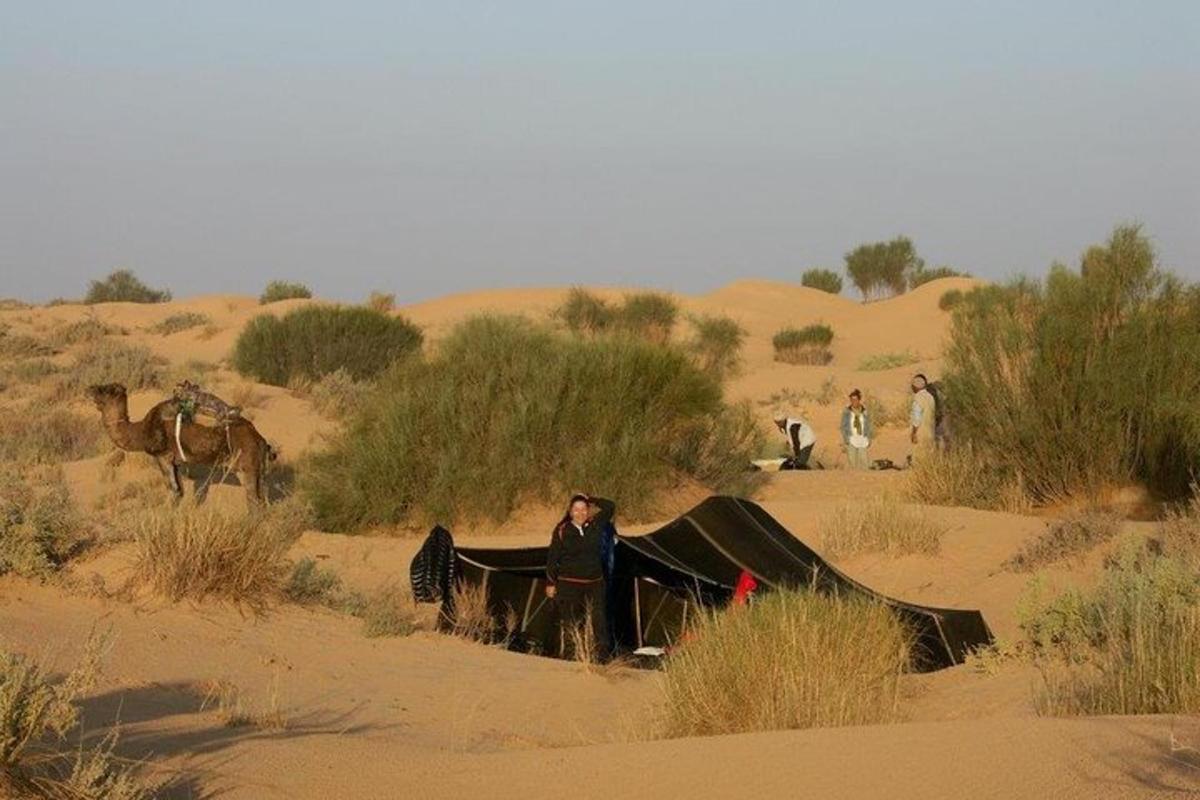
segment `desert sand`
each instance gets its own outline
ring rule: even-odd
[[[365,639],[358,620],[326,610],[281,606],[260,615],[221,605],[178,604],[112,592],[128,571],[130,552],[118,545],[73,564],[65,582],[44,585],[11,576],[0,578],[0,635],[7,647],[68,666],[89,629],[112,629],[114,636],[100,686],[85,702],[85,722],[94,735],[119,723],[122,753],[180,777],[172,796],[236,798],[573,797],[1041,797],[1074,798],[1181,797],[1200,792],[1200,769],[1186,746],[1200,746],[1200,721],[1174,717],[1056,719],[1037,716],[1030,697],[1037,672],[1018,664],[990,674],[965,666],[906,678],[901,724],[648,741],[648,724],[660,696],[655,672],[620,668],[589,670],[582,665],[511,653],[428,631],[404,638]],[[798,536],[815,545],[818,519],[854,496],[902,493],[908,476],[902,472],[850,473],[835,443],[845,393],[856,386],[893,409],[903,406],[911,373],[939,374],[949,316],[937,308],[942,292],[974,284],[948,278],[890,300],[865,304],[788,284],[743,280],[703,296],[676,296],[684,312],[730,314],[748,330],[741,371],[726,384],[729,398],[752,402],[770,431],[770,412],[781,404],[809,418],[819,436],[815,456],[828,470],[771,474],[758,500]],[[908,601],[980,609],[998,638],[1018,636],[1016,609],[1029,577],[1001,571],[999,564],[1047,527],[1046,513],[1034,517],[933,506],[923,510],[951,529],[938,556],[858,556],[837,565],[873,588]],[[206,296],[157,305],[54,306],[0,312],[14,332],[42,333],[92,314],[181,367],[192,360],[218,362],[227,357],[242,325],[258,313],[281,313],[313,300],[286,301],[261,308],[252,297]],[[386,530],[363,536],[307,532],[293,550],[336,570],[350,588],[365,590],[405,581],[420,531]],[[219,392],[249,398],[247,414],[289,463],[337,428],[297,392],[250,383],[223,366],[205,379]],[[423,328],[430,347],[458,320],[485,310],[546,319],[566,289],[521,289],[458,295],[396,309]],[[64,465],[72,494],[87,509],[118,487],[155,478],[140,456],[110,469],[104,455]],[[822,321],[837,331],[828,367],[795,366],[774,362],[770,338],[780,327]],[[460,543],[499,546],[543,544],[557,508],[528,508],[503,525],[456,531]],[[274,709],[287,725],[227,727],[204,700],[214,684],[236,685],[248,708]],[[144,329],[183,310],[207,314],[213,325],[161,337]],[[1091,580],[1104,558],[1101,551],[1048,574],[1056,584]],[[897,424],[879,432],[872,455],[902,461],[907,451],[905,429]],[[890,370],[859,371],[863,357],[908,351],[916,362]],[[216,486],[209,502],[241,504],[238,486]],[[144,391],[131,398],[135,418],[158,398]],[[662,519],[697,499],[688,489]],[[20,402],[23,388],[10,387],[6,402]],[[622,528],[631,533],[655,527],[649,522]],[[72,407],[95,413],[80,397]]]

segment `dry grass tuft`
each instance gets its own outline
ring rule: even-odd
[[[489,643],[494,640],[494,620],[487,606],[486,590],[483,586],[460,584],[453,588],[453,600],[454,616],[449,629],[454,635],[474,641]]]
[[[858,367],[858,371],[883,371],[911,365],[921,361],[920,356],[910,351],[900,352],[884,353],[868,356],[861,359]]]
[[[1004,562],[1003,567],[1010,572],[1031,572],[1046,565],[1070,559],[1080,559],[1097,546],[1114,538],[1120,530],[1120,519],[1111,513],[1095,510],[1085,510],[1056,521],[1038,538],[1026,544],[1021,551]]]
[[[204,688],[204,696],[201,702],[200,711],[212,709],[221,724],[228,728],[251,727],[269,731],[283,731],[289,727],[289,718],[281,702],[280,683],[280,673],[275,671],[268,687],[266,701],[258,707],[247,699],[247,694],[231,681],[223,679],[210,681]]]
[[[166,361],[142,345],[132,346],[109,340],[98,340],[77,355],[72,365],[63,377],[62,389],[65,393],[78,394],[88,386],[107,383],[121,383],[131,392],[141,389],[159,387],[162,383],[162,371]]]
[[[61,407],[42,404],[31,404],[22,408],[10,409],[0,417],[0,460],[27,463],[59,463],[93,456],[100,452],[101,428],[94,418],[86,417]]]
[[[751,605],[702,616],[666,662],[662,677],[663,705],[660,729],[663,736],[678,737],[889,722],[898,718],[900,678],[910,663],[911,635],[887,608],[861,599],[825,596],[808,592],[774,591]]]
[[[893,497],[885,495],[853,505],[844,505],[820,521],[818,529],[826,554],[834,558],[869,552],[881,552],[895,556],[915,553],[934,554],[940,550],[941,538],[947,529],[919,512],[907,509]]]
[[[90,534],[86,522],[73,502],[61,472],[57,470],[27,471],[8,464],[0,467],[0,574],[12,572],[25,577],[46,578],[52,574],[84,545]]]
[[[392,293],[386,293],[379,291],[372,291],[369,296],[366,305],[373,310],[385,313],[391,312],[395,305],[395,295]]]
[[[71,323],[63,323],[57,326],[51,331],[49,339],[51,346],[57,349],[61,349],[79,344],[92,343],[110,335],[122,335],[127,332],[122,328],[104,323],[92,314]]]
[[[930,505],[959,506],[1018,514],[1028,512],[1032,506],[1018,476],[1007,476],[978,456],[969,447],[955,447],[948,451],[937,453],[915,463],[909,475],[907,498],[915,502]]]
[[[228,402],[245,410],[250,410],[260,408],[266,403],[270,396],[252,383],[247,382],[236,385],[229,393]]]
[[[291,500],[247,513],[220,509],[210,504],[198,505],[190,498],[173,507],[149,511],[136,518],[132,529],[137,554],[133,572],[135,581],[149,587],[156,593],[173,601],[217,599],[260,610],[267,604],[282,597],[289,566],[287,551],[305,527],[308,516],[303,506]]]
[[[356,411],[366,398],[371,386],[371,382],[355,380],[345,369],[339,369],[311,382],[294,382],[294,390],[308,395],[315,409],[324,416],[336,419],[345,417]]]
[[[170,315],[146,329],[148,332],[166,336],[204,325],[211,324],[211,318],[207,315],[195,312],[179,312]]]
[[[420,628],[420,613],[410,591],[398,585],[391,584],[382,587],[366,599],[361,610],[364,627],[364,635],[370,638],[409,636]]]

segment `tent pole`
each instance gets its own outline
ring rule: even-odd
[[[634,594],[635,620],[637,631],[637,649],[643,648],[643,637],[640,600],[639,579],[635,576],[633,580],[634,584]]]

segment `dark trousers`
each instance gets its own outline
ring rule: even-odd
[[[810,469],[808,462],[812,452],[814,445],[809,445],[799,450],[792,458],[786,460],[780,467],[781,470],[806,470]]]
[[[579,583],[561,580],[556,584],[556,595],[554,600],[559,632],[559,655],[564,658],[573,659],[582,657],[576,653],[573,630],[582,630],[590,615],[593,658],[602,661],[609,657],[608,629],[605,608],[605,585],[602,580],[586,583]]]

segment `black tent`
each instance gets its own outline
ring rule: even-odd
[[[933,670],[961,662],[969,649],[992,642],[991,634],[979,611],[935,608],[902,602],[876,593],[837,571],[754,502],[734,497],[714,496],[652,533],[618,539],[610,591],[610,626],[619,649],[628,651],[647,646],[665,647],[677,640],[689,617],[700,607],[720,607],[729,602],[742,570],[752,574],[763,591],[779,587],[812,588],[819,592],[864,595],[887,605],[914,630],[917,642],[917,669]],[[516,624],[513,641],[527,649],[543,652],[557,634],[551,608],[544,595],[546,547],[513,549],[457,548],[448,562],[454,580],[468,586],[483,586],[490,612],[499,623]],[[445,547],[450,538],[441,530],[439,543]],[[445,575],[434,582],[449,585]],[[418,570],[414,561],[414,588]]]

